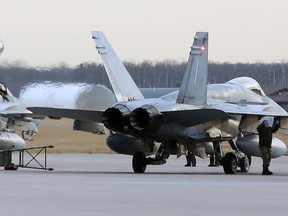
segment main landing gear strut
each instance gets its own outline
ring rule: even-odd
[[[167,152],[167,148],[169,148],[169,144],[163,143],[162,143],[159,148],[155,156],[155,158],[149,158],[151,157],[146,158],[145,154],[142,152],[138,152],[134,153],[132,161],[132,166],[135,173],[144,173],[147,165],[159,165],[164,164],[166,163],[166,159],[169,157],[169,153]]]
[[[239,151],[233,140],[229,141],[229,143],[233,150],[235,150],[235,153],[231,152],[226,153],[222,159],[221,158],[220,162],[223,167],[225,173],[228,174],[234,174],[237,172],[237,168],[240,167],[240,171],[243,172],[248,172],[251,163],[251,159],[249,159],[249,157],[243,153]]]
[[[246,155],[238,150],[235,145],[233,141],[230,142],[232,143],[229,142],[232,147],[235,151],[235,153],[233,152],[229,152],[224,155],[220,147],[219,143],[213,143],[215,147],[219,146],[219,148],[216,148],[216,160],[219,160],[221,166],[222,164],[223,168],[223,169],[226,174],[234,174],[238,171],[237,170],[239,166],[241,172],[248,172],[251,162],[250,158]],[[132,162],[132,166],[135,173],[144,173],[147,165],[156,165],[165,164],[169,154],[166,153],[162,145],[160,147],[155,157],[156,158],[146,158],[145,154],[142,152],[138,152],[134,153]]]
[[[146,169],[147,164],[146,159],[146,157],[144,153],[142,152],[138,152],[134,153],[132,161],[132,166],[135,173],[144,173]]]

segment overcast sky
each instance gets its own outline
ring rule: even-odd
[[[168,60],[186,61],[196,31],[209,31],[209,60],[220,62],[279,62],[288,59],[288,0],[201,0],[196,1],[192,0],[0,0],[0,37],[6,47],[0,58],[0,63],[22,61],[31,66],[52,66],[64,62],[73,67],[83,62],[101,62],[97,55],[94,42],[91,38],[90,31],[95,30],[103,31],[121,59],[137,62],[145,60],[156,61],[170,59]]]

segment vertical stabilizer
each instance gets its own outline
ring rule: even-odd
[[[207,86],[208,64],[208,32],[197,32],[192,45],[188,62],[186,68],[184,76],[179,92],[176,103],[179,103],[197,105],[205,105],[207,102]]]
[[[95,40],[96,48],[101,57],[108,76],[114,92],[118,102],[121,102],[133,100],[144,99],[143,95],[138,88],[128,72],[113,49],[103,33],[104,32],[94,31],[90,33],[92,33],[92,38]]]

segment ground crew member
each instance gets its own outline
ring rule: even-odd
[[[196,165],[196,156],[194,152],[195,151],[192,151],[188,149],[188,154],[187,152],[186,158],[187,164],[185,166],[189,167],[193,166],[194,168]]]
[[[209,154],[210,156],[210,164],[207,166],[212,167],[219,167],[219,161],[221,157],[222,151],[221,147],[219,143],[220,142],[215,141],[214,140],[213,145],[214,152]]]
[[[272,127],[269,126],[269,122],[267,120],[263,120],[261,124],[257,127],[257,129],[259,136],[259,147],[261,155],[261,157],[263,161],[263,168],[262,175],[271,175],[274,173],[270,171],[269,171],[268,167],[270,166],[271,156],[271,147],[273,135],[272,134],[276,132],[279,128],[279,126],[280,122],[277,120],[275,120]]]

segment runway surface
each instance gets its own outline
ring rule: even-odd
[[[79,215],[83,216],[90,215],[134,215],[195,215],[200,216],[204,215],[215,216],[231,215],[236,216],[259,215],[263,216],[280,215],[287,215],[288,179],[288,156],[272,160],[271,170],[275,172],[273,176],[261,176],[261,160],[257,158],[252,158],[252,165],[248,173],[237,173],[233,175],[225,175],[222,168],[208,167],[208,160],[197,159],[197,167],[184,167],[185,161],[184,156],[176,160],[175,156],[170,157],[167,164],[158,166],[148,166],[145,174],[134,174],[131,167],[131,157],[117,154],[48,154],[48,167],[54,167],[54,171],[24,169],[20,168],[16,171],[7,171],[0,169],[1,182],[0,187],[1,205],[1,215],[56,215]]]

